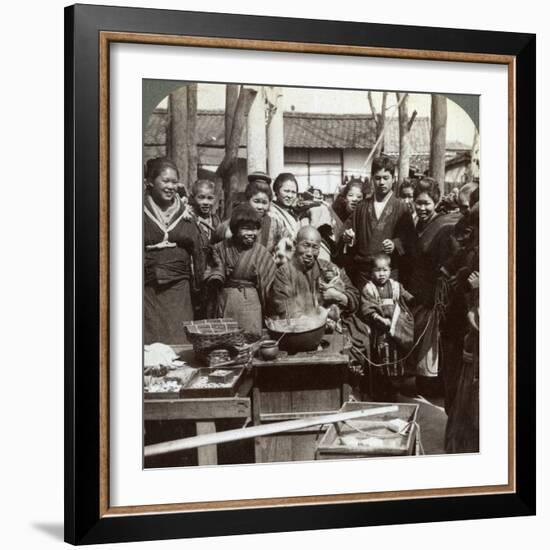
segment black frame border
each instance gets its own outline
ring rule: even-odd
[[[536,91],[536,38],[533,34],[287,18],[84,5],[65,7],[65,541],[75,544],[121,542],[378,525],[534,515],[536,498],[535,385],[535,271]],[[99,207],[99,31],[213,37],[456,52],[509,55],[515,57],[515,88],[516,264],[523,268],[516,272],[516,355],[524,366],[516,369],[516,493],[506,494],[427,498],[365,502],[108,517],[100,517],[99,346]]]

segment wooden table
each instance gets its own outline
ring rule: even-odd
[[[244,426],[251,421],[252,414],[250,394],[252,385],[252,379],[250,375],[242,383],[236,395],[232,397],[200,398],[149,399],[145,393],[144,398],[144,421],[182,421],[194,423],[196,435],[216,432],[216,421],[239,421],[240,426]],[[218,450],[216,445],[197,448],[198,465],[210,465],[218,463]],[[186,363],[192,366],[195,361],[191,345],[182,345],[180,346],[171,346]]]
[[[253,360],[252,416],[254,425],[299,418],[316,414],[320,415],[339,410],[343,403],[349,400],[351,388],[348,382],[349,357],[341,352],[344,346],[344,340],[341,334],[324,335],[329,346],[321,351],[300,353],[283,356],[271,361]],[[255,439],[255,452],[256,462],[265,462],[299,460],[314,460],[315,441],[322,433],[317,427],[296,432]]]
[[[340,334],[325,335],[328,346],[321,351],[282,356],[273,361],[253,360],[251,373],[241,385],[236,396],[219,398],[165,399],[144,399],[144,421],[182,421],[193,424],[196,435],[215,432],[220,421],[240,421],[242,427],[251,421],[254,425],[324,414],[339,410],[342,404],[350,399],[350,387],[348,380],[348,355],[341,353],[344,341]],[[254,451],[244,446],[240,462],[265,462],[299,460],[314,460],[315,441],[323,431],[317,427],[286,434],[257,438],[254,442]],[[218,464],[218,450],[215,445],[197,448],[198,465]],[[180,357],[190,365],[195,363],[194,355],[190,345],[172,346]]]

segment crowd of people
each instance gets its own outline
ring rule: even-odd
[[[448,418],[445,447],[448,452],[474,452],[478,450],[479,290],[479,184],[471,182],[443,197],[438,182],[426,176],[403,180],[397,187],[394,161],[387,156],[373,158],[370,182],[352,179],[343,185],[330,205],[318,189],[310,189],[301,196],[295,175],[283,172],[273,180],[263,172],[250,173],[242,202],[233,206],[230,216],[222,221],[214,210],[218,200],[215,183],[201,178],[192,184],[188,197],[178,185],[179,177],[176,165],[166,157],[148,160],[145,170],[144,230],[144,342],[180,343],[185,340],[182,323],[198,318],[234,317],[245,332],[260,337],[267,317],[289,318],[326,308],[336,330],[346,332],[357,368],[374,376],[377,397],[387,400],[405,387],[404,381],[414,380],[414,391],[423,396],[443,395]]]

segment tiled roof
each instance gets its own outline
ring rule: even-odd
[[[360,114],[327,114],[287,112],[284,115],[284,146],[289,148],[371,149],[375,143],[376,131],[373,116]],[[197,134],[199,146],[224,147],[224,111],[200,111],[197,118]],[[430,123],[428,117],[416,117],[410,135],[413,154],[429,154]],[[145,134],[145,144],[150,145],[163,145],[166,139],[167,117],[166,112],[155,112],[150,118]],[[384,149],[387,154],[399,154],[399,137],[398,122],[396,118],[388,118],[386,124],[386,131],[384,139]],[[246,147],[246,127],[241,140],[241,146]]]
[[[411,147],[413,154],[421,155],[430,153],[430,121],[428,117],[415,117],[409,136]],[[386,128],[384,138],[384,153],[390,155],[399,155],[399,123],[397,118],[393,117],[386,120]]]
[[[290,148],[316,148],[346,149],[353,148],[370,149],[375,143],[375,129],[372,117],[365,115],[332,115],[286,112],[284,116],[284,146]],[[224,146],[224,112],[199,112],[197,123],[198,141],[199,145]],[[246,146],[246,129],[241,140],[241,146]]]
[[[449,151],[471,151],[471,147],[464,143],[459,141],[448,141],[446,144],[446,150]]]
[[[315,148],[348,149],[352,148],[371,149],[376,142],[376,130],[373,118],[368,115],[346,115],[291,113],[284,113],[284,134],[285,147],[296,148]]]
[[[445,164],[445,168],[450,168],[457,165],[465,164],[469,165],[471,161],[471,151],[464,151],[466,152],[459,153],[452,157],[447,160]]]

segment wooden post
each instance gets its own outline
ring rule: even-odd
[[[198,465],[213,465],[217,464],[217,445],[208,445],[203,447],[199,447],[197,450],[198,458]],[[205,421],[196,421],[196,430],[197,436],[216,433],[216,427],[215,422]]]
[[[480,152],[479,133],[476,128],[474,131],[474,137],[471,152],[471,160],[469,170],[469,178],[466,182],[474,181],[474,178],[479,178],[480,160]]]
[[[247,127],[247,170],[249,174],[255,171],[261,171],[266,172],[266,122],[265,99],[263,87],[258,87],[258,93],[253,101],[248,114]]]
[[[170,148],[168,155],[177,166],[180,178],[180,183],[187,188],[188,172],[188,153],[187,128],[188,124],[187,107],[187,86],[182,86],[170,94],[169,98],[170,106],[170,141],[169,139]]]
[[[284,122],[283,117],[282,94],[281,88],[275,87],[270,90],[269,98],[271,99],[269,107],[270,117],[267,130],[267,139],[268,167],[269,173],[273,179],[284,170]]]
[[[431,133],[430,156],[430,175],[439,183],[442,194],[445,192],[445,164],[446,142],[447,102],[446,97],[432,93],[431,100]]]
[[[196,134],[197,114],[197,83],[187,85],[187,152],[188,156],[187,177],[187,189],[189,192],[191,186],[196,180],[198,176],[198,155]]]
[[[399,151],[398,174],[398,182],[401,183],[409,174],[410,148],[410,141],[409,136],[410,130],[408,108],[408,94],[397,93],[397,97],[399,104]],[[404,97],[401,102],[402,96],[406,96]]]

